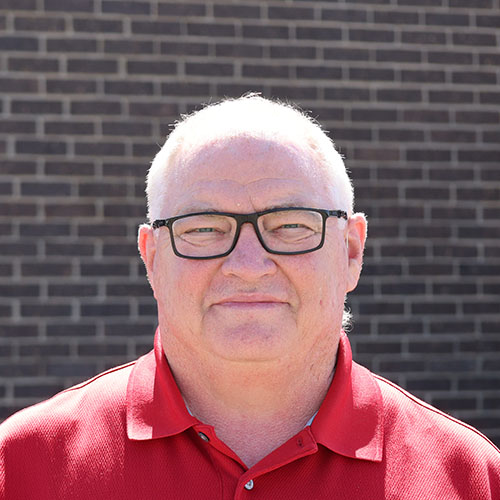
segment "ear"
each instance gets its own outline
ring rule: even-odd
[[[138,238],[138,246],[140,254],[145,265],[149,281],[154,291],[154,261],[156,250],[156,243],[154,235],[154,230],[149,224],[143,224],[139,227]]]
[[[362,267],[364,250],[367,233],[367,221],[363,213],[356,213],[349,218],[347,230],[347,240],[346,238],[348,261],[348,287],[346,293],[354,290],[358,283]]]

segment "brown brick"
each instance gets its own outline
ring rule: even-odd
[[[218,42],[215,47],[217,57],[256,58],[262,58],[264,53],[264,49],[262,46],[258,45],[231,43],[223,44]],[[300,53],[307,51],[301,48],[294,48],[293,51],[288,47],[284,47],[281,52],[283,57],[300,57]],[[276,54],[276,51],[280,48],[272,47],[270,49],[272,53]],[[273,57],[280,57],[275,55]]]
[[[18,36],[0,36],[0,50],[5,51],[37,51],[39,46],[37,38]]]
[[[104,82],[104,90],[106,94],[131,95],[149,95],[153,94],[153,86],[152,82],[132,81],[127,80],[125,81],[108,81]]]
[[[445,33],[441,32],[419,31],[402,31],[401,38],[403,43],[415,44],[432,45],[439,44],[444,45],[446,41]]]
[[[322,8],[321,12],[321,16],[322,20],[344,22],[367,22],[367,13],[365,9],[359,10],[350,9],[332,8]]]
[[[314,40],[323,41],[341,40],[342,36],[341,28],[315,27],[316,26],[304,27],[300,27],[300,26],[296,28],[296,35],[297,39],[302,40]]]
[[[413,90],[409,89],[381,89],[376,92],[377,100],[383,102],[422,102],[422,95],[421,91],[417,89]]]
[[[379,135],[380,139],[384,141],[405,142],[424,142],[424,135],[422,130],[404,129],[379,129]],[[411,177],[412,171],[408,172],[404,169],[403,174],[405,176],[405,172],[409,173]],[[383,169],[378,169],[378,173],[383,172]],[[391,169],[390,176],[395,174]]]
[[[71,190],[71,186],[66,183],[43,183],[23,182],[21,185],[21,195],[26,196],[68,196]]]
[[[387,43],[394,42],[395,38],[394,31],[386,30],[360,29],[355,29],[353,28],[348,31],[349,40],[357,42],[370,42]]]
[[[469,52],[443,51],[432,51],[428,53],[428,59],[430,63],[445,64],[459,64],[468,65],[472,64],[473,59],[473,55]]]
[[[87,224],[83,223],[77,225],[77,235],[80,237],[97,237],[101,239],[120,237],[124,237],[127,233],[125,225],[119,226],[115,224],[98,222]],[[103,273],[105,265],[101,271]]]
[[[37,6],[37,0],[3,0],[2,5],[2,9],[6,9],[27,10],[36,10]]]
[[[72,274],[71,263],[29,262],[31,263],[23,263],[21,266],[21,272],[23,276],[31,277],[34,276],[45,276],[54,277],[69,276]],[[31,312],[31,315],[26,312],[22,312],[22,314],[36,316],[36,312],[45,307],[47,307],[47,311],[44,316],[53,316],[49,313],[50,309],[47,304],[39,305],[31,305],[25,304],[26,310]],[[70,306],[65,305],[63,306],[54,306],[54,311],[65,311],[65,314],[70,314]]]
[[[446,26],[468,26],[470,23],[470,16],[466,14],[455,14],[450,12],[442,13],[435,13],[429,12],[425,14],[425,24],[431,26],[431,25]]]
[[[306,86],[301,86],[295,85],[291,86],[283,85],[274,85],[270,87],[271,96],[275,98],[287,99],[302,100],[317,99],[318,91],[316,87]],[[331,113],[331,109],[324,107],[322,109],[324,116]],[[337,114],[337,110],[332,112]]]
[[[359,68],[349,68],[349,78],[353,80],[383,81],[390,81],[394,80],[394,72],[392,69],[384,68]]]
[[[488,27],[499,28],[500,26],[500,16],[498,15],[476,15],[476,23],[478,27]]]
[[[40,100],[13,100],[11,104],[11,112],[18,114],[58,114],[62,113],[62,103],[58,101]]]
[[[95,170],[93,165],[91,163],[79,161],[72,161],[68,162],[64,161],[48,160],[45,164],[45,173],[48,175],[66,175],[89,176],[94,175]]]
[[[99,74],[103,73],[108,74],[117,72],[117,61],[109,59],[110,60],[98,59],[69,59],[67,65],[69,72],[80,73],[95,73]]]
[[[143,202],[135,204],[128,203],[126,204],[120,203],[119,205],[115,204],[106,204],[104,207],[104,215],[107,217],[111,217],[115,220],[121,218],[128,219],[134,217],[139,218],[143,218],[145,215],[145,207]]]
[[[450,151],[446,150],[441,150],[433,148],[434,149],[408,149],[406,154],[408,161],[429,162],[451,162],[451,156]]]
[[[180,24],[176,22],[156,21],[132,21],[132,31],[134,34],[153,35],[180,35]]]
[[[15,146],[16,153],[20,154],[47,155],[64,155],[67,151],[67,147],[65,143],[57,141],[45,141],[23,140],[17,140]]]
[[[93,123],[80,122],[74,121],[49,121],[45,123],[44,130],[47,135],[53,134],[58,135],[91,135],[95,133],[95,127]]]
[[[172,103],[160,102],[153,102],[149,101],[147,102],[131,102],[129,105],[130,114],[138,116],[158,116],[163,119],[168,121],[169,117],[176,117],[178,113],[177,105]]]
[[[151,14],[151,6],[149,2],[144,2],[132,0],[123,0],[119,1],[115,0],[103,0],[102,5],[102,13],[108,13],[129,14],[131,15],[142,14],[146,15]]]
[[[171,55],[200,55],[198,56],[208,55],[208,51],[209,47],[206,43],[201,43],[185,41],[175,42],[177,41],[167,41],[165,42],[161,42],[160,49],[162,54]]]
[[[90,100],[86,101],[77,101],[71,102],[70,108],[71,110],[71,114],[78,115],[92,115],[99,114],[100,116],[105,115],[111,115],[120,114],[122,109],[120,101],[109,100],[105,101]]]
[[[373,108],[371,109],[352,109],[351,116],[353,121],[386,121],[395,122],[397,119],[397,114],[396,110],[392,109],[379,109]]]
[[[93,17],[91,18],[72,18],[74,32],[99,33],[121,33],[123,30],[123,24],[122,20],[104,19],[97,19]]]
[[[305,7],[278,6],[277,6],[268,6],[268,15],[269,19],[303,20],[310,20],[314,19],[314,12],[313,8]]]
[[[448,111],[443,110],[421,109],[411,109],[403,112],[403,119],[408,122],[436,122],[441,123],[449,121],[449,115]]]
[[[45,247],[46,249],[46,254],[50,256],[92,256],[94,253],[94,246],[90,244],[86,244],[82,242],[78,243],[47,243]],[[55,216],[61,216],[64,212],[59,211]]]
[[[197,83],[172,82],[168,83],[162,83],[162,95],[187,96],[204,96],[209,94],[209,85],[205,83]]]
[[[445,82],[445,72],[436,70],[425,71],[415,70],[403,70],[401,74],[401,78],[403,82],[433,83],[440,83]]]
[[[89,53],[96,52],[97,48],[97,41],[92,39],[64,38],[51,38],[46,40],[46,46],[48,52],[82,52]]]
[[[340,47],[338,48],[324,48],[324,58],[327,60],[333,60],[356,61],[367,61],[370,57],[368,49],[354,48],[344,48]]]
[[[49,323],[46,329],[48,337],[61,337],[66,338],[70,335],[77,337],[89,337],[96,336],[96,329],[95,325],[86,324],[81,321],[78,323]]]
[[[176,62],[160,60],[139,60],[135,61],[127,61],[127,73],[132,74],[138,74],[142,75],[146,74],[161,75],[176,74],[177,70],[177,64]]]
[[[215,17],[219,18],[224,18],[233,17],[237,19],[244,19],[259,18],[261,10],[259,6],[231,4],[215,4],[213,8]]]
[[[129,272],[128,264],[108,263],[105,264],[97,262],[90,264],[81,264],[81,276],[99,276],[103,275],[110,276],[127,276]],[[107,304],[101,305],[91,305],[85,306],[85,311],[87,316],[99,316],[101,309],[103,312]],[[126,306],[127,313],[128,315],[128,306]]]
[[[0,123],[0,134],[16,134],[20,133],[27,134],[31,134],[35,132],[35,125],[32,121],[15,119],[11,119],[5,118]],[[4,174],[8,173],[7,168],[11,168],[6,162],[2,161],[2,170]],[[19,171],[22,173],[21,167],[19,167]]]
[[[337,80],[342,78],[342,72],[341,68],[336,67],[318,66],[296,66],[296,72],[297,78],[316,79]]]
[[[453,33],[453,43],[457,45],[483,46],[489,46],[496,47],[496,37],[494,34],[480,33]]]
[[[140,179],[140,184],[141,190],[140,195],[141,199],[144,199],[144,180],[149,166],[143,164],[139,162],[130,163],[128,164],[125,162],[114,163],[110,162],[103,162],[103,176],[132,176]]]
[[[186,74],[190,75],[205,76],[215,76],[222,77],[233,76],[234,68],[232,64],[221,63],[187,62],[185,65],[186,70]]]
[[[65,78],[63,79],[47,79],[46,85],[48,93],[81,94],[88,94],[95,93],[97,88],[96,82],[88,80],[71,79]]]
[[[110,53],[127,54],[152,54],[154,50],[153,42],[149,41],[136,40],[104,40],[104,52]]]
[[[14,20],[14,25],[16,30],[24,31],[49,32],[58,32],[65,31],[66,27],[65,19],[61,17],[41,18],[37,16],[35,17],[16,17]],[[19,9],[18,4],[14,9]],[[36,7],[32,7],[34,8],[29,10],[36,10]],[[16,0],[16,4],[20,3]],[[36,0],[31,3],[36,3]]]
[[[114,184],[116,183],[103,184],[99,182],[97,183],[83,183],[78,186],[78,190],[79,196],[84,197],[122,197],[126,196],[127,190],[127,185],[120,183]]]
[[[34,93],[38,91],[38,82],[33,79],[9,78],[0,78],[0,92],[11,93]]]
[[[377,49],[375,53],[377,61],[384,62],[421,62],[422,58],[422,54],[420,51],[414,50],[395,49],[391,48],[392,49]]]
[[[206,6],[203,4],[183,3],[179,3],[169,2],[167,3],[163,2],[158,5],[158,12],[160,15],[173,16],[206,16]]]
[[[94,0],[65,0],[63,3],[59,0],[44,0],[44,6],[47,11],[79,12],[92,12],[94,9]]]
[[[453,83],[463,84],[486,85],[493,85],[497,83],[497,78],[495,72],[486,72],[470,71],[466,72],[462,71],[458,72],[452,72],[452,79]]]
[[[463,91],[448,89],[450,90],[429,90],[429,98],[430,102],[443,103],[472,103],[474,98],[474,93],[469,90]]]
[[[45,205],[44,209],[47,217],[73,217],[77,216],[86,217],[92,217],[96,215],[96,210],[94,204],[77,203],[73,202],[69,204],[65,203],[66,204],[61,203],[55,204],[54,203]]]
[[[289,66],[283,65],[269,64],[265,65],[261,64],[244,64],[242,67],[242,74],[244,77],[275,78],[289,78],[290,74],[290,70]]]
[[[130,122],[102,122],[102,131],[103,135],[114,135],[122,137],[137,136],[151,137],[152,131],[152,127],[151,123],[144,123],[134,121]]]
[[[4,203],[0,202],[0,211],[4,217],[25,216],[35,216],[37,213],[37,206],[32,203]]]

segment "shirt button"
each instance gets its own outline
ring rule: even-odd
[[[210,440],[208,436],[202,432],[199,432],[198,434],[201,439],[206,442],[209,442]]]
[[[254,484],[253,480],[249,480],[244,486],[245,489],[248,490],[252,490],[254,486]]]

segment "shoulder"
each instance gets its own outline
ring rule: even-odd
[[[491,460],[495,463],[497,470],[500,470],[500,451],[491,441],[475,428],[443,412],[413,395],[392,382],[378,375],[373,375],[381,391],[384,411],[384,421],[385,433],[389,440],[405,446],[417,448],[421,451],[426,450],[430,453],[441,455],[458,456],[467,459]]]
[[[0,425],[0,447],[4,446],[6,442],[36,437],[40,439],[46,439],[72,431],[77,433],[85,428],[90,428],[107,419],[118,417],[124,410],[128,380],[135,361],[110,369],[86,381],[62,391],[51,398],[17,412]]]

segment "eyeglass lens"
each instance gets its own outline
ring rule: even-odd
[[[263,214],[257,219],[258,230],[262,240],[268,249],[277,252],[290,253],[308,251],[318,246],[322,240],[323,220],[321,213],[305,210],[285,210]],[[232,246],[236,236],[237,228],[237,223],[234,217],[216,214],[204,214],[200,215],[190,215],[177,219],[172,226],[173,236],[176,248],[179,253],[188,257],[208,257],[226,253]]]

